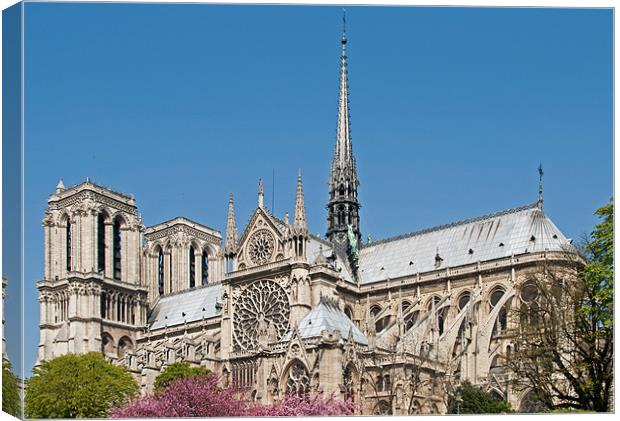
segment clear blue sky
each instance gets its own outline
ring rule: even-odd
[[[180,215],[224,231],[229,191],[235,195],[237,222],[242,230],[255,206],[258,177],[265,179],[266,204],[272,205],[272,173],[275,169],[275,214],[293,210],[297,167],[302,169],[310,231],[325,233],[328,171],[336,132],[341,7],[273,6],[60,4],[26,4],[25,109],[26,370],[34,363],[38,338],[38,307],[35,284],[43,272],[43,232],[40,224],[48,199],[60,177],[68,187],[87,178],[135,196],[146,226]],[[349,7],[347,11],[352,140],[359,170],[362,232],[376,239],[535,202],[538,186],[536,167],[542,161],[545,171],[545,210],[567,237],[577,238],[597,222],[592,213],[612,196],[612,10],[569,9]]]

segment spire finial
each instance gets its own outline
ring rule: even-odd
[[[542,164],[541,162],[538,167],[539,181],[538,204],[537,202],[537,204],[538,208],[542,210],[543,206],[543,176],[544,174]]]
[[[56,193],[58,193],[65,190],[65,186],[63,181],[64,180],[60,179],[56,187]]]
[[[235,218],[233,199],[233,195],[231,191],[229,199],[229,205],[227,225],[226,231],[225,254],[231,254],[235,253],[237,242],[237,230]]]
[[[342,18],[342,27],[343,25],[342,34],[342,43],[345,44],[346,44],[346,10],[344,7],[342,10],[343,13]]]
[[[262,178],[260,178],[259,181],[258,200],[258,206],[261,208],[263,208],[264,204],[264,198],[263,185]]]

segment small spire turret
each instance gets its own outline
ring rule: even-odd
[[[298,232],[307,232],[307,225],[305,208],[303,188],[301,171],[300,169],[298,173],[297,184],[296,199],[294,215],[294,229]]]
[[[61,178],[57,184],[56,189],[56,193],[59,193],[65,190],[65,186],[63,181]]]
[[[238,236],[234,210],[233,198],[232,191],[229,198],[229,206],[227,224],[226,230],[225,251],[225,255],[233,255],[236,253],[237,241],[237,236]]]
[[[263,208],[264,204],[264,198],[263,185],[262,178],[260,178],[259,181],[258,200],[258,204],[259,208]]]

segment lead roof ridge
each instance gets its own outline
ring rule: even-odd
[[[362,249],[370,248],[377,245],[413,237],[454,227],[471,223],[477,222],[523,211],[531,209],[538,209],[537,203],[535,202],[526,205],[475,217],[433,227],[423,229],[375,241],[370,244],[363,244],[361,248]]]

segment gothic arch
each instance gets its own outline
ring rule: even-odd
[[[351,320],[353,320],[353,313],[352,309],[350,305],[346,305],[344,308],[344,312],[347,317]]]
[[[127,228],[128,224],[128,222],[127,218],[123,213],[122,211],[116,211],[110,218],[112,222],[116,222],[118,220],[121,228]]]
[[[380,400],[375,406],[373,412],[374,415],[392,415],[392,408],[390,404],[385,400]]]
[[[112,335],[107,332],[103,332],[101,336],[102,344],[102,348],[104,355],[114,355],[115,353],[114,349],[115,347],[115,342],[112,336]]]
[[[297,358],[293,358],[287,365],[283,372],[280,380],[281,390],[285,390],[288,393],[300,395],[310,392],[310,370],[303,361]]]
[[[112,220],[111,218],[112,212],[108,207],[104,205],[101,205],[96,208],[97,215],[104,215],[104,223],[105,223],[109,224]]]
[[[134,346],[132,340],[128,337],[126,336],[122,336],[118,343],[117,350],[119,359],[123,357],[125,355],[126,351],[133,350]]]

